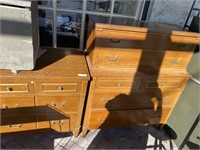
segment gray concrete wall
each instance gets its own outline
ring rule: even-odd
[[[21,70],[32,70],[34,67],[39,44],[38,41],[39,41],[38,37],[37,12],[37,6],[35,1],[34,4],[31,4],[31,7],[26,9],[22,8],[7,6],[0,5],[0,60],[0,69]]]
[[[31,2],[33,1],[37,1],[35,0],[0,0],[0,3],[5,4],[18,6],[27,7],[31,7]]]
[[[160,22],[169,24],[176,25],[180,27],[183,27],[190,9],[192,5],[193,1],[194,0],[153,0],[151,4],[150,11],[149,15],[147,20],[155,22]]]

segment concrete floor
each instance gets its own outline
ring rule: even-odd
[[[1,136],[1,149],[46,149],[65,150],[65,149],[69,150],[80,149],[80,150],[85,149],[138,149],[169,150],[178,149],[174,143],[172,139],[170,139],[168,135],[164,129],[159,130],[154,126],[136,126],[128,128],[104,129],[92,130],[88,133],[86,137],[81,137],[81,135],[75,139],[71,133],[42,133],[22,135],[8,136]]]

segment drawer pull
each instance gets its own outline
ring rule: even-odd
[[[63,89],[63,87],[59,86],[58,89],[58,91],[62,91]]]
[[[13,89],[9,87],[5,87],[7,88],[4,90],[9,91],[13,91]]]
[[[59,123],[54,122],[56,121],[51,121],[51,124],[58,126],[60,126],[64,124],[64,120],[60,120],[62,121]]]
[[[170,59],[170,63],[175,64],[180,64],[181,60],[181,58],[179,58],[176,60],[172,58]]]
[[[4,105],[3,103],[2,108],[7,109],[8,109],[8,107],[5,103]],[[18,104],[16,104],[16,108],[20,108],[20,105]]]
[[[164,81],[162,84],[162,86],[165,86],[166,85]]]
[[[109,38],[110,42],[113,43],[120,43],[121,41],[121,39],[115,39]]]
[[[110,56],[106,55],[105,58],[106,60],[111,61],[117,61],[119,58],[119,56],[116,56],[112,58]]]
[[[23,125],[21,124],[17,125],[8,125],[9,128],[19,128]]]
[[[101,118],[99,118],[96,120],[100,123],[104,123],[103,122]]]
[[[119,87],[123,86],[119,83],[116,85]]]
[[[187,44],[180,43],[176,45],[179,47],[185,47],[186,45]]]
[[[5,103],[4,105],[3,103],[2,108],[7,109],[8,109],[8,107]]]
[[[58,104],[57,106],[55,102],[52,102],[51,105],[55,107],[64,107],[65,106],[65,102],[62,102],[60,106]]]
[[[20,108],[20,105],[18,104],[16,104],[16,108]]]
[[[106,100],[104,99],[100,99],[100,101],[104,104],[106,104]]]

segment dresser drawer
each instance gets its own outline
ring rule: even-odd
[[[36,99],[36,109],[38,114],[48,113],[61,112],[65,112],[74,111],[78,111],[79,105],[79,96],[37,96]]]
[[[17,93],[27,93],[31,92],[29,88],[29,85],[27,84],[20,84],[22,83],[18,84],[17,83],[15,84],[2,84],[1,82],[0,87],[0,93],[3,93],[1,94],[6,93],[4,94],[8,93],[6,94]]]
[[[167,119],[170,109],[166,108],[167,109],[159,109],[156,111],[155,111],[152,109],[146,109],[130,110],[112,111],[93,111],[91,114],[90,123],[89,128],[92,129],[102,128],[109,127],[126,127],[134,125],[141,125],[156,124],[160,123],[165,124],[167,120]]]
[[[24,116],[8,116],[4,117],[4,116],[1,117],[1,121],[0,132],[2,133],[17,132],[22,131],[26,131],[35,130],[36,128],[36,119],[35,115],[26,115]]]
[[[150,89],[163,88],[178,88],[182,86],[182,82],[185,80],[179,79],[159,79],[155,80],[153,79],[151,80],[152,79],[148,80],[145,84],[146,84],[146,89]]]
[[[119,93],[120,91],[120,89],[127,89],[128,91],[132,90],[136,90],[140,89],[140,88],[142,81],[143,80],[135,80],[135,81],[123,79],[122,80],[113,78],[114,79],[98,79],[96,83],[96,88],[99,89],[106,89],[104,90],[108,89],[106,90],[112,89],[110,90],[115,89],[113,90],[119,89]]]
[[[170,50],[189,51],[194,43],[195,43],[195,40],[192,38],[173,36],[168,36],[156,34],[151,34],[139,32],[134,32],[115,30],[105,30],[104,28],[102,35],[102,39],[101,46],[104,47],[123,48],[132,48],[141,49]]]
[[[189,60],[189,59],[192,55],[192,53],[190,52],[171,51],[156,51],[147,50],[143,51],[143,52],[139,63],[140,67],[153,67],[160,68],[177,69],[186,68],[188,64]]]
[[[152,108],[156,109],[159,107],[166,106],[170,106],[174,103],[176,95],[177,95],[178,91],[174,90],[167,90],[163,91],[155,90],[156,91],[151,91],[145,92],[147,91],[141,92],[136,92],[130,95],[129,94],[113,93],[106,93],[108,94],[102,93],[94,93],[92,103],[92,108],[93,110],[98,109],[115,110],[118,109],[126,109],[145,108]]]
[[[48,93],[73,93],[80,92],[81,87],[80,83],[37,83],[37,92]]]
[[[61,132],[73,131],[75,127],[77,119],[77,115],[73,114],[68,115],[66,114],[56,113],[58,114],[54,114],[50,113],[52,114],[38,115],[37,116],[37,128],[40,129],[52,129],[56,131]]]
[[[103,49],[101,48],[98,55],[98,67],[118,68],[136,68],[139,62],[142,51],[140,50],[128,50],[122,49],[118,50],[118,49],[107,48]]]
[[[34,97],[1,97],[0,103],[1,109],[1,116],[19,115],[30,114],[28,115],[32,114],[35,114],[35,106]]]

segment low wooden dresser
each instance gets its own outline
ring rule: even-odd
[[[87,61],[92,78],[90,86],[83,126],[83,136],[91,129],[114,127],[125,127],[135,125],[140,125],[159,124],[163,125],[167,123],[167,120],[186,84],[190,77],[190,75],[186,70],[187,65],[194,51],[196,46],[200,41],[200,34],[182,31],[179,28],[164,24],[141,22],[130,19],[116,18],[96,17],[90,16],[88,24],[87,55]]]
[[[45,131],[43,130],[63,132],[72,131],[76,137],[80,130],[82,114],[83,110],[88,82],[90,78],[84,54],[81,52],[67,50],[53,49],[48,49],[37,61],[35,69],[31,71],[21,71],[16,74],[8,70],[0,70],[0,93],[1,115],[1,121],[0,132],[4,133],[24,131]]]

